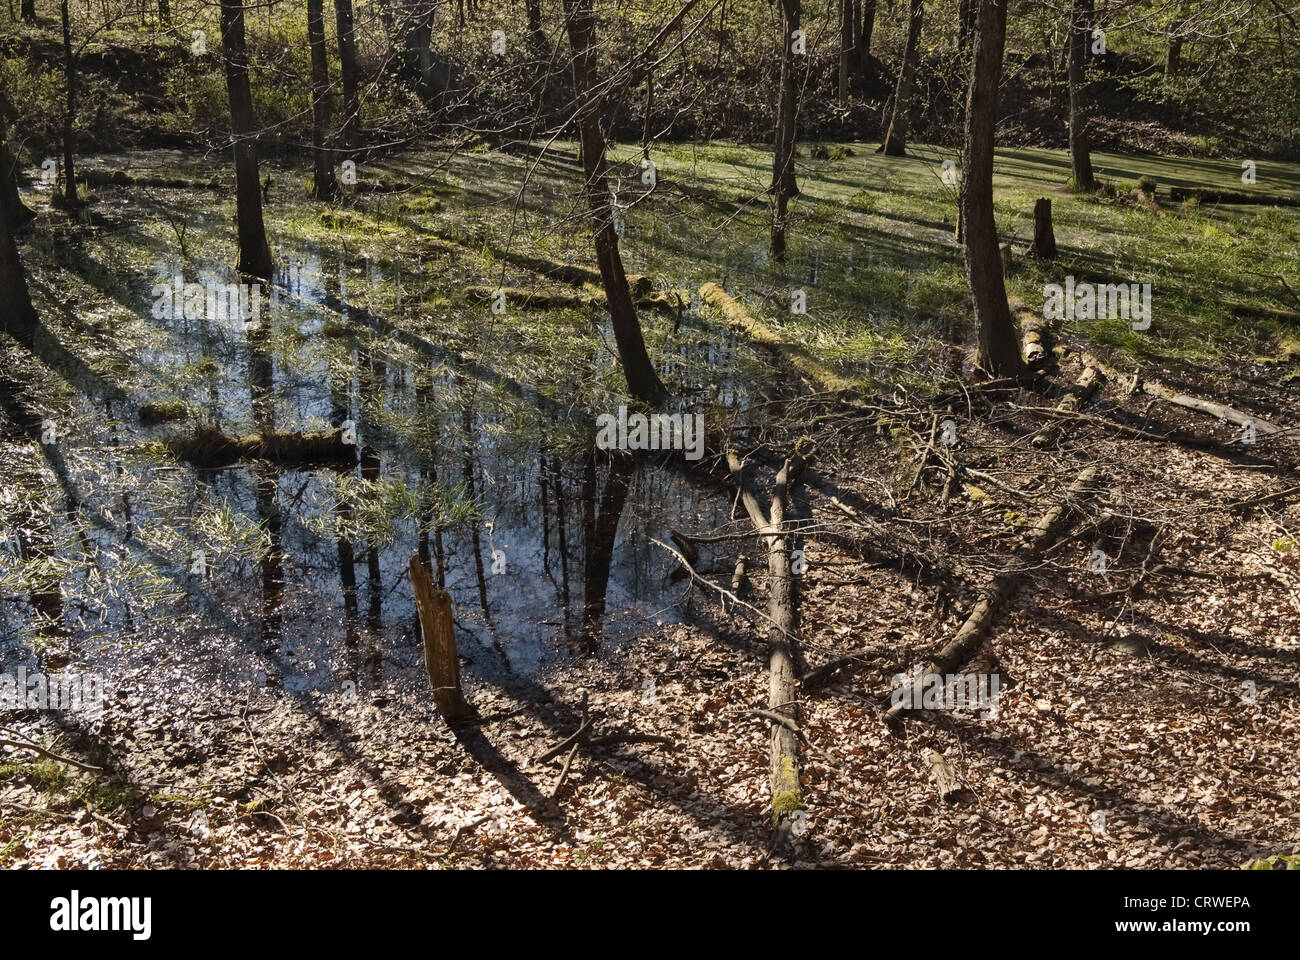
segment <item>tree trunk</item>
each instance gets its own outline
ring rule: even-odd
[[[20,260],[8,217],[0,217],[0,326],[22,343],[30,347],[34,340],[38,319],[30,299],[24,271]]]
[[[628,388],[633,395],[650,403],[659,403],[668,394],[650,360],[629,288],[613,224],[613,204],[607,180],[606,147],[600,116],[603,97],[592,95],[597,86],[595,21],[591,0],[564,0],[566,24],[572,50],[574,95],[578,110],[578,120],[585,175],[585,186],[598,263],[619,354]]]
[[[777,848],[788,847],[795,811],[803,807],[798,761],[797,707],[798,699],[793,641],[798,624],[796,584],[791,565],[790,544],[784,528],[786,502],[789,490],[802,464],[798,459],[786,460],[775,481],[769,514],[765,514],[757,499],[744,481],[743,466],[734,451],[729,451],[727,459],[731,474],[740,492],[740,498],[757,532],[768,547],[769,688],[768,715],[773,720],[770,732],[770,772],[772,825]]]
[[[0,218],[6,221],[11,232],[16,231],[35,217],[34,213],[22,202],[17,183],[18,162],[9,150],[5,137],[7,122],[4,109],[0,105]]]
[[[870,49],[873,36],[877,9],[877,0],[862,0],[862,20],[857,42],[859,65],[863,72],[864,76],[870,71]]]
[[[527,24],[527,30],[536,54],[540,56],[545,53],[547,44],[542,22],[541,4],[540,0],[525,0]]]
[[[1095,182],[1090,157],[1090,147],[1087,133],[1088,105],[1085,70],[1089,24],[1091,20],[1092,0],[1074,0],[1071,15],[1068,75],[1069,97],[1069,141],[1072,182],[1077,189],[1084,190],[1093,189]]]
[[[252,99],[247,70],[247,54],[242,0],[221,0],[221,21],[223,52],[225,57],[228,95],[230,104],[236,187],[238,234],[238,272],[269,280],[273,271],[273,263],[264,227]]]
[[[773,195],[773,214],[770,243],[771,255],[780,261],[785,255],[788,209],[789,200],[799,195],[794,169],[794,163],[798,108],[796,94],[795,57],[792,35],[799,29],[801,13],[800,0],[781,0],[783,20],[783,42],[773,175],[770,191]]]
[[[909,116],[914,85],[914,79],[924,12],[922,0],[911,0],[908,33],[904,61],[897,83],[893,113],[888,131],[879,151],[891,156],[903,156],[906,151],[906,142],[909,130]]]
[[[23,20],[35,24],[39,22],[35,11],[35,0],[22,0],[21,5],[21,16]]]
[[[1171,36],[1168,41],[1164,69],[1164,78],[1167,83],[1178,74],[1181,64],[1181,54],[1184,38],[1180,36]]]
[[[459,658],[454,632],[454,622],[451,599],[446,591],[432,587],[428,570],[417,556],[412,556],[409,564],[410,576],[421,628],[427,674],[438,710],[446,721],[453,722],[472,716],[473,710],[464,698],[461,687]]]
[[[170,4],[170,0],[158,0],[158,10],[160,22],[166,26],[170,26],[172,22]]]
[[[969,48],[974,28],[975,0],[959,0],[958,23],[958,47],[964,54]]]
[[[64,166],[64,201],[67,209],[72,210],[79,206],[76,186],[74,166],[74,124],[76,104],[75,63],[72,47],[69,14],[69,0],[61,0],[61,13],[66,97],[63,130]]]
[[[971,80],[967,99],[961,200],[962,242],[967,275],[972,294],[977,328],[977,363],[994,376],[1018,375],[1023,367],[1018,340],[1007,302],[993,208],[993,171],[994,141],[1005,32],[1007,0],[980,0],[975,34]]]
[[[854,0],[840,0],[840,43],[839,66],[837,82],[837,94],[839,102],[843,104],[848,103],[851,63],[856,49],[855,30],[855,9]]]
[[[323,20],[323,0],[307,0],[307,25],[311,59],[312,82],[314,179],[313,196],[320,200],[333,201],[338,195],[338,186],[333,168],[333,158],[328,146],[331,109],[330,102],[328,61]]]
[[[352,0],[335,0],[335,4],[344,107],[344,119],[342,129],[342,139],[344,147],[353,152],[360,147],[362,138],[358,72]]]
[[[1057,252],[1053,229],[1050,198],[1038,198],[1034,204],[1033,241],[1025,256],[1032,259],[1050,260],[1055,258]]]

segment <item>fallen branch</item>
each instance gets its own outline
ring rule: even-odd
[[[1228,406],[1188,395],[1168,387],[1157,381],[1141,378],[1137,388],[1153,397],[1178,406],[1212,416],[1239,426],[1252,425],[1257,433],[1266,434],[1282,433],[1282,429],[1266,421]],[[1096,367],[1111,378],[1120,378],[1120,374],[1097,358],[1089,356],[1084,359],[1087,364]]]
[[[32,742],[24,742],[6,739],[0,739],[0,747],[6,746],[31,751],[48,758],[86,772],[103,773],[104,768],[87,764],[71,758],[57,754]],[[7,731],[17,736],[24,736],[15,732]]]
[[[1048,510],[1027,534],[1023,545],[1016,553],[1014,563],[996,575],[991,584],[956,634],[920,672],[920,679],[916,680],[915,671],[910,673],[912,689],[886,710],[884,717],[887,722],[895,721],[912,705],[922,703],[922,688],[928,676],[953,674],[975,655],[1001,607],[1019,585],[1023,568],[1034,561],[1057,540],[1068,518],[1067,510],[1071,502],[1084,495],[1097,476],[1096,468],[1088,467],[1079,473],[1062,500]]]

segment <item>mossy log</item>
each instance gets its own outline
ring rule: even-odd
[[[130,174],[122,170],[104,171],[91,169],[80,172],[77,178],[96,188],[110,186],[128,186],[170,189],[221,190],[225,186],[216,177],[205,180],[189,178]]]
[[[1171,187],[1170,192],[1170,199],[1176,202],[1195,199],[1199,203],[1252,204],[1288,206],[1300,206],[1300,197],[1294,196],[1225,190],[1203,187]]]
[[[231,436],[214,427],[203,427],[190,436],[169,441],[167,446],[177,458],[199,467],[222,467],[244,460],[264,460],[283,465],[328,464],[350,464],[356,461],[357,447],[345,441],[341,430],[317,432],[275,432],[261,435]]]
[[[1041,312],[1032,310],[1016,298],[1009,298],[1009,306],[1022,334],[1022,351],[1026,364],[1032,368],[1043,366],[1051,354],[1051,333],[1049,324]]]
[[[703,302],[718,310],[729,327],[744,334],[755,343],[766,348],[789,363],[823,389],[834,391],[853,389],[853,382],[841,376],[813,357],[805,348],[785,343],[772,328],[754,316],[745,306],[725,292],[719,285],[709,282],[701,286],[699,291]]]
[[[1083,404],[1089,401],[1103,379],[1097,367],[1088,364],[1077,382],[1058,403],[1056,410],[1062,412],[1073,413]],[[1035,434],[1031,441],[1032,445],[1040,448],[1048,445],[1058,438],[1062,430],[1061,421],[1057,420],[1046,425]]]

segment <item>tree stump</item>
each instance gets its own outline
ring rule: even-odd
[[[451,599],[447,591],[433,587],[428,570],[416,555],[410,559],[410,575],[422,633],[426,670],[438,710],[449,723],[472,716],[473,710],[464,698],[461,689],[458,653],[455,639]]]
[[[1035,201],[1034,214],[1033,240],[1026,256],[1033,259],[1050,260],[1056,258],[1057,250],[1052,223],[1050,198],[1040,198]]]

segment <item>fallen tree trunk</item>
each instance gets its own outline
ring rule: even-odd
[[[1059,412],[1072,413],[1089,400],[1096,391],[1102,379],[1096,366],[1088,364],[1079,379],[1061,400],[1055,409]],[[1054,421],[1040,429],[1031,440],[1032,445],[1040,448],[1048,445],[1058,438],[1062,430],[1060,421]]]
[[[426,670],[437,707],[444,719],[450,723],[470,717],[474,712],[464,698],[461,688],[458,652],[454,634],[454,622],[450,595],[444,590],[434,588],[428,570],[417,556],[412,556],[409,563],[410,576],[422,634]]]
[[[853,383],[836,373],[816,359],[803,347],[787,343],[769,326],[754,316],[745,306],[725,292],[719,285],[710,282],[701,286],[699,291],[703,301],[720,312],[729,327],[743,333],[756,343],[768,349],[774,354],[789,363],[823,389],[834,391],[853,389]]]
[[[790,547],[784,532],[786,502],[789,485],[803,463],[797,457],[786,460],[775,480],[769,514],[765,514],[756,497],[744,481],[743,466],[734,451],[728,451],[728,464],[745,508],[759,536],[767,541],[769,584],[769,686],[768,711],[790,720],[789,725],[773,721],[770,732],[770,764],[771,808],[774,849],[788,849],[794,812],[803,806],[799,774],[796,675],[792,643],[797,625],[795,581],[791,571]]]
[[[524,288],[477,285],[465,288],[464,297],[468,302],[478,304],[491,302],[500,292],[504,293],[507,304],[512,307],[534,310],[604,308],[608,305],[604,293],[547,293]],[[638,307],[656,310],[674,315],[678,312],[678,304],[672,297],[648,291],[640,292],[633,289],[634,301]],[[641,277],[630,278],[630,283],[646,279]]]
[[[1182,393],[1154,380],[1140,378],[1136,388],[1151,396],[1177,406],[1193,410],[1242,427],[1251,423],[1257,433],[1266,434],[1282,433],[1282,429],[1266,421],[1228,406]],[[1108,376],[1114,378],[1121,377],[1116,371],[1095,357],[1087,356],[1084,363],[1096,367]]]
[[[1069,488],[1064,499],[1050,508],[1027,534],[1024,544],[1016,553],[1013,564],[996,575],[991,584],[956,634],[920,672],[919,680],[914,670],[908,674],[910,688],[891,693],[891,703],[883,716],[888,723],[898,720],[903,712],[922,702],[923,687],[928,676],[954,673],[975,655],[1001,607],[1019,585],[1023,567],[1034,561],[1057,540],[1066,523],[1070,503],[1084,495],[1097,476],[1097,468],[1087,467],[1079,474]]]
[[[223,467],[245,460],[263,460],[286,465],[317,464],[350,464],[356,462],[357,448],[355,444],[345,442],[342,431],[272,433],[237,437],[228,435],[215,427],[205,427],[188,437],[168,441],[167,446],[177,458],[199,467]]]
[[[1177,202],[1191,199],[1205,203],[1254,204],[1289,206],[1300,206],[1300,197],[1249,192],[1223,190],[1201,187],[1170,187],[1170,200]]]
[[[1022,352],[1027,366],[1035,368],[1045,366],[1051,346],[1051,336],[1048,323],[1041,312],[1034,311],[1015,298],[1009,298],[1008,305],[1022,333]]]

